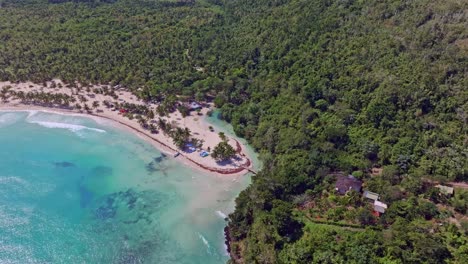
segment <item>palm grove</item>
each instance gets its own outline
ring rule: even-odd
[[[55,78],[69,82],[113,84],[128,87],[144,100],[157,100],[167,109],[174,107],[174,96],[214,101],[227,121],[232,123],[237,134],[247,139],[260,154],[264,167],[253,179],[253,183],[238,196],[235,212],[229,216],[229,237],[232,261],[242,263],[466,263],[468,256],[466,219],[468,196],[464,189],[457,189],[454,196],[439,194],[433,184],[467,181],[468,59],[467,3],[455,0],[415,1],[387,0],[381,1],[281,0],[129,1],[91,1],[1,0],[0,5],[0,76],[1,80],[42,82]],[[338,172],[344,174],[351,173],[364,182],[365,187],[380,194],[381,200],[390,205],[382,217],[373,216],[360,194],[336,195],[333,191],[333,175]],[[370,176],[371,168],[381,168],[379,176]],[[310,217],[319,213],[325,223]],[[186,131],[179,131],[182,138]]]

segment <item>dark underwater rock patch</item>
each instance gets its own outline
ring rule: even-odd
[[[113,218],[114,218],[117,213],[118,206],[116,202],[115,195],[116,194],[112,194],[112,195],[106,197],[102,205],[97,208],[94,213],[94,214],[97,219],[103,220],[107,220]]]
[[[145,168],[147,171],[147,172],[151,174],[151,173],[159,171],[159,168],[158,168],[156,163],[153,161],[149,163],[145,166]]]
[[[131,250],[127,250],[124,252],[122,252],[118,260],[118,263],[121,264],[133,264],[142,263],[142,261],[137,252],[129,251]]]
[[[162,254],[157,254],[159,250],[168,247],[169,236],[153,231],[161,228],[157,218],[160,210],[171,204],[171,196],[166,194],[150,190],[140,190],[137,188],[130,188],[125,190],[105,195],[96,200],[95,207],[93,211],[96,217],[95,220],[96,229],[104,235],[117,233],[121,232],[115,245],[126,245],[121,247],[117,252],[113,263],[181,263],[182,258],[176,258]]]
[[[155,162],[160,163],[164,161],[166,158],[167,160],[167,155],[163,154],[160,155],[160,156],[153,159],[154,161]]]
[[[103,220],[107,220],[115,217],[119,208],[119,204],[121,206],[125,205],[128,210],[132,211],[135,207],[138,200],[138,194],[131,189],[126,190],[128,191],[123,191],[111,194],[106,196],[101,202],[102,204],[95,210],[94,214],[96,218]]]
[[[125,218],[120,220],[125,224],[134,224],[140,221],[144,221],[148,223],[152,223],[152,218],[151,216],[156,208],[160,206],[160,202],[156,195],[152,192],[142,191],[144,192],[137,192],[131,188],[127,190],[114,193],[107,195],[100,200],[97,205],[97,209],[94,210],[95,217],[102,220],[107,220],[116,216],[120,211]]]
[[[123,193],[123,199],[127,206],[127,208],[131,210],[134,209],[136,203],[138,199],[137,193],[134,192],[134,191],[130,189]]]
[[[151,174],[155,172],[161,171],[164,175],[166,175],[167,167],[163,165],[164,161],[167,160],[167,155],[166,155],[162,153],[159,157],[157,157],[153,158],[153,161],[149,162],[145,167],[148,173]]]
[[[105,220],[109,219],[114,218],[117,212],[117,207],[115,206],[100,206],[95,212],[95,217],[101,220]]]

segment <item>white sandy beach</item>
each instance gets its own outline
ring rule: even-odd
[[[36,110],[58,112],[68,114],[76,114],[91,117],[98,121],[107,120],[111,120],[114,125],[132,132],[144,139],[155,147],[169,155],[173,156],[177,152],[181,153],[177,158],[183,163],[206,172],[227,175],[242,175],[248,172],[252,165],[250,159],[246,156],[246,152],[243,145],[238,143],[235,139],[229,138],[229,143],[234,149],[239,150],[235,161],[228,164],[220,164],[210,157],[201,157],[199,150],[190,153],[179,150],[175,145],[170,137],[161,132],[153,134],[148,130],[142,128],[136,119],[131,120],[116,111],[104,106],[103,101],[121,103],[125,102],[140,105],[145,105],[154,111],[158,105],[154,103],[146,103],[140,100],[134,95],[126,90],[120,89],[116,90],[118,97],[117,101],[110,96],[102,94],[96,94],[92,92],[93,88],[100,88],[105,85],[97,85],[91,88],[91,92],[87,92],[83,87],[79,90],[75,88],[69,88],[59,80],[53,80],[56,84],[60,83],[62,87],[50,88],[51,82],[47,83],[47,87],[29,82],[22,83],[0,82],[0,88],[10,86],[12,91],[35,92],[44,92],[52,94],[66,94],[76,98],[79,103],[78,97],[82,96],[87,99],[86,104],[90,106],[96,101],[100,105],[89,114],[81,111],[61,108],[22,104],[18,98],[11,97],[5,102],[0,100],[0,110],[8,111],[31,110]],[[204,120],[205,116],[210,109],[205,107],[201,111],[201,116],[194,112],[185,118],[177,111],[169,115],[162,118],[172,125],[177,127],[190,129],[191,133],[193,137],[203,141],[203,150],[212,149],[221,141],[218,135],[218,131],[211,132],[209,128],[211,126]],[[155,115],[154,122],[160,117]]]

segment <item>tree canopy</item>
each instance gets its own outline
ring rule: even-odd
[[[466,263],[468,254],[466,223],[458,221],[466,214],[466,193],[457,191],[455,197],[446,197],[430,186],[435,182],[447,183],[468,180],[468,77],[468,33],[466,1],[446,0],[403,1],[399,0],[342,1],[322,0],[205,0],[193,1],[171,0],[61,1],[36,0],[0,0],[0,80],[17,82],[29,80],[39,83],[56,78],[70,83],[119,85],[131,88],[140,98],[162,102],[157,111],[161,115],[175,109],[176,96],[201,100],[212,100],[239,136],[245,137],[260,154],[264,167],[236,200],[236,211],[228,217],[232,261],[248,263]],[[388,213],[377,219],[368,212],[365,203],[339,205],[347,202],[330,194],[331,174],[336,171],[352,173],[362,179],[366,187],[379,194],[389,204]],[[304,199],[337,223],[314,223],[295,203]],[[187,140],[186,131],[176,131],[180,145]],[[350,226],[337,226],[343,219],[358,222]],[[381,176],[370,176],[371,168],[383,169]]]

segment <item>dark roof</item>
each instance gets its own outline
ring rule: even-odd
[[[335,186],[335,190],[339,193],[343,195],[348,191],[350,190],[354,190],[358,192],[360,192],[360,191],[362,187],[362,182],[351,175],[347,175],[349,176],[338,176],[337,179]]]

